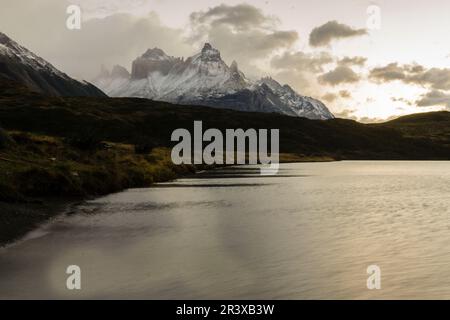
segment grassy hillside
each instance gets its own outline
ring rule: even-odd
[[[386,123],[380,124],[381,127],[393,128],[400,131],[404,137],[428,139],[444,148],[450,147],[450,112],[441,111],[443,112],[438,112],[418,114],[410,115],[399,118]]]

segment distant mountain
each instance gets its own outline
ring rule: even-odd
[[[147,50],[144,54],[133,61],[131,73],[128,77],[123,67],[115,66],[122,72],[102,72],[93,82],[109,95],[115,97],[138,97],[180,104],[200,105],[244,111],[266,112],[267,113],[274,112],[291,116],[304,117],[312,119],[328,119],[335,118],[323,103],[313,98],[300,95],[287,85],[282,85],[271,78],[264,78],[258,81],[251,81],[240,71],[235,60],[229,67],[222,59],[219,51],[206,42],[200,53],[186,59],[178,58],[167,55],[163,50],[156,48]]]
[[[4,34],[0,32],[0,79],[14,81],[23,85],[34,91],[47,95],[56,96],[106,96],[102,91],[90,83],[77,81],[57,69],[48,62],[17,43]]]

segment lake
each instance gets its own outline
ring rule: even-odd
[[[260,176],[257,166],[249,166],[221,169],[143,189],[132,189],[83,203],[31,233],[16,244],[0,249],[0,298],[56,298],[69,299],[88,298],[189,299],[375,299],[450,298],[450,162],[343,161],[343,162],[283,164],[277,176]],[[68,265],[78,265],[81,269],[81,290],[67,290],[66,285]],[[381,271],[381,289],[369,290],[366,284],[369,265],[377,265]]]

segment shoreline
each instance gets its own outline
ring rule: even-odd
[[[173,181],[185,177],[187,177],[219,168],[217,165],[213,167],[199,168],[194,168],[192,172],[176,173],[175,177],[156,181],[147,186],[137,185],[113,191],[108,193],[75,197],[41,197],[32,201],[10,202],[0,201],[0,211],[2,214],[0,221],[0,248],[4,248],[17,242],[24,238],[28,234],[46,223],[70,210],[70,208],[85,201],[99,197],[124,191],[128,189],[137,187],[150,188],[157,183]],[[301,157],[294,154],[284,154],[280,156],[280,164],[285,163],[318,162],[331,162],[336,160],[326,157]]]
[[[195,169],[195,172],[177,174],[174,178],[160,180],[147,186],[132,186],[104,194],[90,195],[82,197],[67,197],[53,198],[55,197],[42,198],[33,201],[15,202],[8,203],[0,200],[0,211],[2,214],[0,221],[0,249],[13,245],[44,224],[50,222],[52,219],[71,211],[71,208],[86,201],[100,197],[122,192],[134,188],[152,188],[156,183],[168,182],[183,178],[188,178],[192,176],[220,168],[226,166],[216,166],[212,167]],[[284,154],[280,159],[280,164],[293,163],[309,163],[332,162],[343,161],[325,157],[301,157],[294,154]],[[346,160],[349,161],[424,161],[422,160]],[[435,161],[450,161],[448,160],[432,160]],[[237,167],[243,165],[233,165]]]

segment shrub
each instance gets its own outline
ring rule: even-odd
[[[9,185],[0,182],[0,201],[7,202],[13,202],[22,201],[23,197],[19,192]]]
[[[135,151],[135,153],[138,154],[147,154],[151,153],[153,149],[157,147],[156,143],[149,141],[143,141],[138,143],[134,145]]]
[[[86,134],[86,135],[75,136],[69,137],[65,139],[65,142],[71,146],[84,151],[89,151],[98,149],[101,141],[93,135]]]
[[[14,142],[6,131],[0,127],[0,150],[3,149],[4,149],[12,145]]]
[[[19,175],[20,187],[24,194],[32,196],[42,196],[81,195],[82,193],[80,186],[67,175],[60,171],[53,168],[45,168],[33,167],[26,170]]]
[[[12,136],[15,142],[22,145],[29,144],[31,141],[32,143],[32,138],[31,134],[25,132],[21,132],[19,133],[14,133]]]

